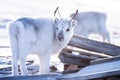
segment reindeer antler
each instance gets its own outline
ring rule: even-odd
[[[73,19],[74,19],[78,12],[78,10],[76,10],[76,13],[70,18]]]
[[[60,11],[59,13],[59,8],[58,6],[54,12],[54,17],[55,17],[57,10],[60,18],[61,18]]]
[[[55,16],[57,11],[59,8],[58,6],[54,12],[54,16]]]

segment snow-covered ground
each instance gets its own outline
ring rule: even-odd
[[[0,19],[15,19],[21,17],[53,17],[53,13],[57,6],[61,7],[60,8],[60,12],[62,17],[69,17],[69,15],[77,9],[80,11],[78,12],[94,11],[105,12],[107,15],[107,27],[110,32],[111,38],[111,43],[116,45],[120,46],[120,13],[120,1],[118,0],[0,0]],[[5,46],[9,46],[9,42],[7,34],[7,29],[5,28],[1,28],[0,26],[0,47],[1,45]],[[12,55],[11,54],[10,48],[0,48],[0,56],[8,55]],[[94,35],[93,34],[92,38],[97,39],[98,39],[98,36]],[[58,58],[52,58],[55,60]]]
[[[94,11],[105,12],[107,15],[107,27],[110,32],[111,36],[111,43],[116,45],[120,45],[120,39],[119,41],[120,35],[120,22],[119,24],[120,18],[120,5],[119,7],[120,1],[118,0],[86,0],[0,0],[0,19],[15,19],[21,17],[53,17],[53,13],[57,6],[61,7],[60,8],[60,12],[63,18],[64,17],[69,17],[69,15],[77,9],[80,11],[78,12]],[[6,35],[7,33],[6,29],[2,28],[0,28],[0,45],[9,45],[9,43],[8,39]],[[100,36],[93,35],[95,36],[92,36],[93,39],[97,39]],[[2,54],[1,51],[0,49],[0,54]]]

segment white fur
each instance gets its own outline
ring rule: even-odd
[[[76,32],[74,34],[78,35],[82,35],[84,37],[88,38],[90,34],[94,33],[92,34],[98,34],[103,37],[103,41],[110,42],[110,36],[108,30],[106,28],[106,15],[104,13],[98,12],[81,12],[83,13],[78,13],[75,18],[76,21],[77,19],[77,25],[74,32]],[[72,13],[71,16],[73,15]]]
[[[14,76],[20,75],[18,73],[18,62],[19,60],[20,64],[21,75],[28,75],[25,63],[26,59],[26,57],[30,54],[37,54],[39,58],[40,62],[40,71],[39,69],[40,74],[49,74],[50,72],[49,67],[50,55],[56,53],[58,53],[67,45],[71,38],[73,34],[74,28],[76,25],[77,24],[75,20],[61,19],[54,19],[46,18],[34,19],[29,18],[25,19],[19,19],[10,23],[9,24],[8,26],[11,46],[12,52],[12,72]],[[69,29],[69,31],[65,31],[68,29]]]

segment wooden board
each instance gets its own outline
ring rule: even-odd
[[[106,77],[110,77],[113,76],[111,77],[120,76],[120,67],[119,63],[120,65],[120,61],[118,58],[118,60],[107,62],[96,64],[87,66],[83,68],[78,72],[73,74],[69,74],[63,75],[63,79],[60,80],[92,80],[101,79]]]
[[[84,75],[71,78],[60,78],[57,80],[110,80],[109,76],[110,78],[111,76],[114,77],[118,77],[115,79],[110,79],[113,80],[120,80],[119,75],[120,77],[120,70],[115,70],[117,71],[110,71],[102,73],[94,74],[89,74],[91,75],[87,74],[89,75]],[[73,73],[72,75],[74,75]]]
[[[98,41],[92,40],[86,38],[78,37],[74,36],[69,43],[70,46],[74,46],[75,47],[84,49],[92,51],[101,53],[105,53],[105,54],[114,56],[119,55],[120,55],[120,47],[112,44],[104,43]]]
[[[93,60],[89,63],[92,65],[103,63],[108,62],[119,60],[120,60],[120,56],[116,56],[111,58],[106,58],[94,60]]]
[[[75,50],[73,49],[65,48],[65,50],[64,48],[62,52],[71,52],[72,54],[72,51],[77,52],[80,54],[82,54],[88,56],[93,56],[97,58],[95,59],[102,58],[110,58],[112,56],[105,55],[98,53],[96,54],[89,51],[90,52],[86,51]]]
[[[50,75],[40,75],[26,76],[12,76],[4,77],[0,77],[0,80],[58,80],[56,79],[60,77],[60,75],[56,74],[52,74]]]
[[[78,55],[74,55],[69,53],[63,53],[60,58],[60,60],[64,63],[77,65],[82,66],[86,66],[90,64],[90,60],[93,60],[93,58],[85,56]]]

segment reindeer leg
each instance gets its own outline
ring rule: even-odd
[[[46,55],[41,55],[43,56],[39,55],[40,64],[40,68],[39,73],[42,74],[50,74],[49,64],[50,60],[50,54],[44,54]]]
[[[12,75],[14,76],[18,76],[19,75],[18,70],[18,57],[13,54],[12,63]]]
[[[20,61],[20,65],[21,75],[28,75],[26,63],[25,65],[25,61],[26,57],[22,56],[19,60]]]

